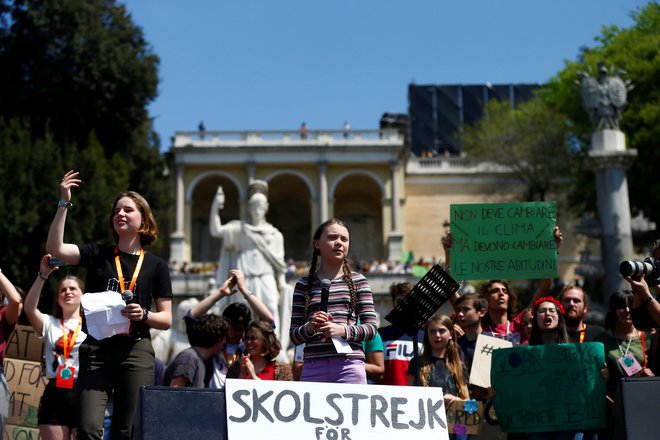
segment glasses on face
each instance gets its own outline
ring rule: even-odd
[[[558,312],[557,308],[551,307],[547,308],[540,308],[537,310],[537,314],[550,315],[556,315]]]

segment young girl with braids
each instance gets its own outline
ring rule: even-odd
[[[302,381],[367,384],[364,364],[365,356],[360,342],[373,339],[377,332],[377,322],[371,289],[365,277],[361,274],[353,272],[347,260],[350,241],[350,234],[346,225],[337,219],[330,219],[320,225],[313,235],[313,253],[309,274],[298,281],[294,290],[290,331],[291,340],[296,346],[305,343]],[[327,311],[321,311],[321,279],[330,281]],[[320,258],[320,266],[316,267]]]
[[[429,318],[424,327],[423,351],[419,359],[420,369],[420,386],[441,387],[444,394],[445,406],[447,407],[456,400],[465,400],[469,398],[467,383],[467,370],[463,358],[462,352],[457,342],[457,338],[452,320],[448,316],[437,313]],[[415,385],[415,371],[417,367],[414,358],[408,367],[409,385]]]

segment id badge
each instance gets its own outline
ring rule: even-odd
[[[628,376],[632,376],[643,369],[641,365],[634,356],[630,354],[626,354],[626,355],[619,358],[618,361]]]
[[[74,385],[75,368],[71,366],[65,366],[59,365],[56,372],[56,387],[61,388],[69,389],[73,389]]]

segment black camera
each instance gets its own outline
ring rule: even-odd
[[[660,285],[660,260],[657,260],[651,257],[646,257],[643,261],[627,260],[621,262],[619,267],[620,273],[624,276],[635,278],[641,276],[643,276],[649,286],[655,286]]]

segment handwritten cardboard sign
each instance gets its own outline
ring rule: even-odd
[[[449,432],[460,434],[478,435],[484,420],[483,415],[483,403],[473,400],[468,401],[455,401],[447,408],[447,417]]]
[[[21,426],[8,424],[4,427],[3,440],[41,440],[42,438],[40,435],[38,428],[33,428],[25,426]]]
[[[451,253],[451,273],[454,278],[460,280],[505,279],[528,279],[551,278],[557,276],[557,248],[552,234],[556,221],[556,202],[531,202],[526,203],[476,204],[454,204],[450,206],[451,229],[454,242]]]
[[[27,361],[9,358],[5,358],[4,369],[6,378],[10,392],[9,413],[8,423],[18,425],[33,426],[37,426],[37,413],[41,396],[47,383],[47,379],[43,376],[40,362]]]
[[[43,350],[43,341],[39,339],[31,326],[23,325],[16,325],[7,343],[7,347],[5,356],[7,357],[38,362],[41,361]]]
[[[270,438],[282,438],[352,440],[398,438],[402,436],[412,436],[416,439],[448,439],[448,428],[442,390],[436,387],[404,387],[377,385],[359,385],[349,384],[244,380],[228,379],[226,383],[226,395],[228,438],[257,438],[268,432]]]
[[[491,369],[491,379],[496,395],[493,401],[502,431],[515,433],[530,432],[550,432],[572,430],[579,431],[602,428],[605,423],[605,381],[599,374],[605,363],[603,344],[596,342],[579,344],[558,344],[534,346],[519,346],[494,351]]]
[[[491,385],[490,375],[491,369],[492,353],[497,349],[513,347],[513,343],[507,340],[481,334],[479,334],[476,342],[473,361],[469,380],[470,384],[485,388],[489,388]]]

